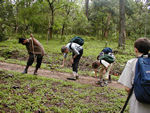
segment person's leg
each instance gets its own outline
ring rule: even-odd
[[[83,53],[83,50],[81,50],[79,55],[75,58],[72,65],[73,75],[72,80],[74,80],[78,79],[78,65],[81,57]],[[74,52],[73,55],[71,56],[74,56]]]
[[[37,56],[37,62],[36,67],[34,73],[34,75],[37,75],[37,72],[41,65],[43,57],[43,56],[39,54],[35,56]]]
[[[27,73],[28,71],[29,66],[31,66],[33,64],[34,60],[34,55],[33,54],[29,54],[29,56],[26,67],[22,73],[23,74]]]
[[[96,83],[98,84],[102,87],[104,87],[104,80],[105,82],[103,75],[104,77],[104,75],[106,72],[106,70],[104,66],[102,64],[99,75],[99,79],[101,79]]]
[[[76,72],[76,79],[78,79],[79,78],[78,73],[78,68],[79,62],[83,53],[83,50],[81,50],[79,55],[74,59],[73,68],[73,72]]]

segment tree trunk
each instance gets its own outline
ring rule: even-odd
[[[125,27],[125,0],[120,0],[120,17],[119,30],[119,36],[118,47],[123,47],[125,50],[125,40],[126,36]]]
[[[105,31],[103,26],[102,26],[102,29],[101,28],[102,32],[101,30],[102,40],[104,37],[104,33]],[[104,18],[102,16],[102,25],[103,25],[104,25]]]
[[[65,25],[65,23],[64,23],[62,28],[61,35],[62,37],[64,35]]]
[[[51,19],[50,24],[48,29],[48,33],[49,39],[52,39],[53,35],[53,31],[54,19],[54,13],[55,9],[54,8],[54,4],[55,0],[51,0],[53,1],[51,2],[48,0],[47,0],[49,4],[49,7],[51,11]]]
[[[108,38],[109,28],[111,16],[110,12],[107,17],[107,22],[105,31],[104,36],[106,38]]]
[[[86,0],[85,6],[86,8],[86,16],[88,20],[89,13],[88,15],[89,11],[89,0]]]

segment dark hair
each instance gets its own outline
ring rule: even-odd
[[[22,43],[23,45],[24,40],[27,40],[24,38],[19,38],[19,43]]]
[[[66,51],[67,47],[63,46],[61,49],[61,52],[64,53]]]
[[[134,44],[134,46],[137,50],[138,49],[139,52],[144,54],[148,54],[148,53],[150,49],[150,40],[146,38],[140,38],[136,40]]]
[[[96,61],[92,63],[92,68],[96,69],[97,68],[98,68],[100,64],[98,63],[100,62]]]

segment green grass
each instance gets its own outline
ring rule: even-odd
[[[67,81],[58,80],[50,78],[43,77],[30,75],[23,75],[19,73],[12,71],[6,71],[0,70],[0,112],[4,113],[7,112],[23,112],[28,113],[42,111],[46,112],[63,113],[118,113],[122,107],[125,101],[127,93],[123,90],[110,88],[111,87],[97,87],[89,85],[83,85],[78,83]],[[92,40],[95,38],[93,37],[82,36],[85,40],[83,57],[80,62],[79,70],[79,74],[91,76],[94,76],[93,70],[91,68],[91,63],[96,60],[96,58],[99,53],[106,45],[119,52],[115,54],[116,58],[116,63],[114,66],[114,70],[121,71],[125,65],[126,61],[134,57],[134,53],[133,42],[132,40],[126,40],[126,48],[125,50],[117,48],[117,41],[112,39],[113,40]],[[44,57],[43,62],[41,68],[58,71],[71,73],[72,71],[71,67],[67,61],[66,67],[62,68],[60,66],[62,63],[63,56],[60,51],[60,48],[64,45],[66,45],[69,40],[70,36],[66,36],[64,41],[60,40],[60,38],[55,36],[55,39],[51,40],[47,43],[47,41],[42,39],[44,38],[40,35],[35,35],[37,34],[33,35],[38,38],[45,48],[46,54]],[[0,61],[4,61],[9,63],[13,63],[22,65],[26,65],[28,55],[25,46],[18,44],[18,40],[12,36],[9,40],[0,43]],[[112,80],[118,80],[118,76],[112,76]],[[13,77],[8,77],[7,78],[8,74],[13,74]],[[70,53],[67,59],[68,61],[71,57]],[[35,63],[32,65],[35,66]]]
[[[55,79],[38,76],[30,75],[23,75],[19,73],[11,71],[6,72],[2,70],[0,70],[0,112],[24,112],[29,113],[39,111],[59,113],[99,113],[97,112],[104,113],[118,113],[123,105],[124,102],[127,94],[126,94],[124,90],[109,88],[111,87],[97,87],[89,85],[83,85],[75,82],[58,80]],[[9,76],[9,74],[13,75],[14,76]]]
[[[88,76],[93,76],[95,75],[91,72],[93,71],[91,67],[92,62],[95,61],[97,56],[100,52],[105,46],[110,47],[114,50],[117,50],[118,52],[119,53],[115,54],[116,58],[116,63],[114,66],[114,71],[116,70],[120,72],[120,74],[122,70],[127,60],[128,60],[134,57],[134,53],[133,42],[132,40],[127,40],[126,43],[126,48],[125,50],[116,48],[118,45],[116,39],[100,40],[94,40],[93,41],[94,37],[82,36],[84,38],[85,42],[84,47],[83,45],[84,51],[84,53],[79,65],[79,74],[90,75]],[[63,56],[60,50],[61,47],[69,42],[71,36],[66,36],[65,40],[64,41],[60,40],[60,38],[55,36],[55,39],[51,40],[50,39],[48,43],[46,40],[43,40],[43,37],[44,36],[35,34],[36,39],[38,36],[39,41],[41,42],[45,49],[46,53],[43,60],[42,67],[40,68],[48,69],[52,69],[58,71],[71,73],[72,71],[71,67],[68,61],[66,64],[66,66],[65,68],[61,68],[60,65],[62,64]],[[26,65],[27,58],[28,56],[25,46],[18,44],[18,40],[15,38],[10,38],[9,40],[2,42],[0,42],[0,60],[3,61],[11,63],[15,63],[23,65]],[[69,61],[70,57],[71,59],[71,54],[69,54],[67,60]],[[46,39],[45,36],[44,39]]]

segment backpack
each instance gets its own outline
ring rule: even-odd
[[[143,103],[150,104],[150,57],[149,59],[150,55],[147,56],[149,57],[139,57],[136,63],[135,72],[134,82],[129,94],[125,103],[120,113],[124,113],[124,111],[132,94],[133,92],[134,91],[136,99],[140,102]]]
[[[115,60],[113,56],[112,58],[112,56],[108,54],[104,54],[104,55],[99,57],[100,62],[102,60],[103,60],[107,61],[109,63],[113,63]]]
[[[135,75],[133,88],[136,98],[139,102],[144,103],[150,104],[150,58],[148,57],[139,57],[137,62],[136,64]]]
[[[111,48],[107,47],[103,49],[97,57],[97,60],[101,60],[99,61],[103,60],[107,61],[109,63],[113,63],[115,60],[115,58],[112,52],[113,52]]]
[[[80,37],[77,36],[73,37],[70,41],[70,43],[74,43],[72,42],[79,44],[81,46],[84,44],[84,40]]]
[[[111,48],[107,47],[105,48],[101,51],[105,53],[104,54],[112,53],[113,52]]]

